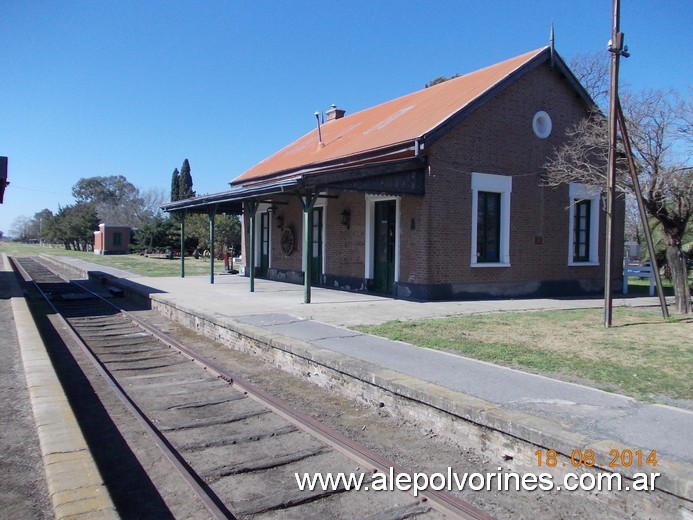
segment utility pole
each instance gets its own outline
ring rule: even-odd
[[[617,104],[617,115],[627,159],[629,172],[633,186],[638,207],[640,220],[646,240],[649,253],[651,267],[655,282],[662,312],[663,317],[665,320],[669,318],[668,308],[664,294],[652,237],[646,213],[643,202],[642,192],[637,175],[636,168],[624,115],[622,109],[619,98]]]
[[[610,103],[608,124],[609,128],[609,139],[608,162],[606,197],[606,232],[605,255],[604,312],[604,327],[612,327],[613,296],[612,281],[613,247],[613,212],[615,197],[617,126],[618,82],[620,56],[628,57],[627,47],[623,45],[624,34],[620,32],[620,0],[613,0],[612,36],[608,47],[611,57]]]

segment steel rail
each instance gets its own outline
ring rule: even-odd
[[[245,393],[251,398],[265,406],[297,427],[332,447],[365,468],[370,468],[374,472],[388,473],[392,470],[397,474],[407,474],[413,483],[414,472],[408,470],[296,409],[290,405],[225,369],[213,361],[198,354],[180,342],[76,281],[65,280],[74,284],[116,310],[154,337],[201,367],[211,374],[227,382]],[[419,492],[421,502],[425,502],[447,516],[454,518],[480,520],[494,520],[492,516],[450,493],[444,491],[427,490]],[[57,311],[50,301],[46,298],[50,305],[66,324],[79,343],[84,347],[104,377],[113,383],[116,393],[121,394],[129,401],[136,411],[136,416],[140,416],[166,445],[170,446],[163,436],[148,420],[129,399],[107,370],[82,341],[78,334]],[[197,474],[182,461],[178,461],[175,450],[171,452],[176,461],[185,465],[193,477],[194,483],[198,485]],[[221,503],[224,510],[218,518],[235,518]],[[66,279],[48,267],[44,266],[59,277]],[[217,507],[213,500],[212,507]]]
[[[226,370],[216,363],[196,353],[178,341],[146,322],[128,312],[80,284],[76,284],[113,307],[160,341],[174,349],[212,374],[234,386],[287,420],[300,429],[319,439],[365,467],[371,468],[376,472],[388,473],[391,469],[398,474],[408,474],[413,481],[414,473],[395,463],[294,408],[287,403],[275,397],[249,382]],[[448,492],[432,490],[419,491],[423,502],[427,502],[435,509],[454,518],[481,520],[494,520],[492,516]]]
[[[236,520],[236,518],[223,503],[183,459],[162,434],[131,399],[113,377],[108,370],[83,340],[75,329],[59,311],[46,294],[19,262],[11,259],[13,264],[27,282],[31,282],[72,338],[85,354],[114,393],[131,413],[145,430],[154,440],[156,444],[188,484],[214,518]],[[41,266],[47,269],[60,278],[81,288],[122,312],[130,318],[134,318],[99,295],[79,284],[68,280],[42,263]]]

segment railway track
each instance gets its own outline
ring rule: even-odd
[[[492,518],[448,492],[424,491],[417,497],[401,491],[348,490],[343,482],[329,489],[299,490],[296,474],[364,474],[363,487],[382,475],[412,473],[338,433],[197,354],[180,342],[118,307],[112,301],[78,284],[69,282],[33,258],[14,258],[13,262],[26,281],[32,281],[111,387],[165,456],[173,468],[183,476],[191,491],[205,506],[209,515],[216,518],[363,518],[382,519],[427,518]]]

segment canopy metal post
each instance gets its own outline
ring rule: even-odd
[[[308,193],[305,197],[299,196],[302,204],[304,213],[303,224],[303,236],[302,263],[304,275],[304,303],[308,304],[311,303],[312,251],[311,252],[312,238],[313,216],[313,209],[318,197],[317,193]]]
[[[246,214],[249,218],[249,243],[247,249],[248,255],[248,261],[246,266],[249,271],[250,285],[250,292],[254,292],[255,270],[255,220],[256,212],[260,203],[255,200],[250,200],[246,202]]]
[[[208,209],[209,223],[209,231],[210,253],[210,284],[214,284],[214,258],[215,254],[214,245],[215,217],[217,209],[217,204]]]
[[[186,210],[182,210],[180,216],[181,220],[180,229],[180,235],[181,233],[180,242],[181,268],[181,278],[185,278],[185,266],[184,255],[185,233],[185,220]]]

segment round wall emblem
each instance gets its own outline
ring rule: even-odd
[[[281,240],[281,247],[282,251],[285,256],[289,256],[293,253],[294,247],[294,235],[292,230],[289,226],[282,231]]]

